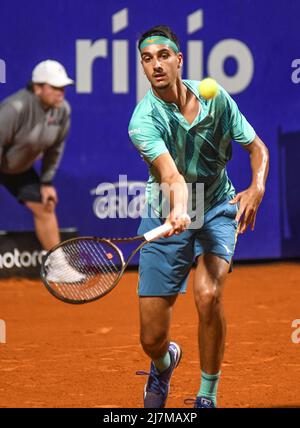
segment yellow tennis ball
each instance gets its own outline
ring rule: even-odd
[[[199,92],[202,97],[206,99],[211,99],[215,97],[217,95],[218,91],[218,85],[215,79],[209,77],[202,80],[199,85]]]

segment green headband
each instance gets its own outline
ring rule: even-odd
[[[154,35],[156,36],[151,36],[147,38],[144,40],[143,41],[140,46],[140,51],[147,46],[154,45],[166,45],[170,47],[176,54],[179,53],[179,50],[175,43],[171,40],[169,38],[158,35],[159,36]]]

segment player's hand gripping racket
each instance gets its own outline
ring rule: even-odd
[[[172,229],[171,224],[166,223],[142,235],[130,238],[111,238],[113,239],[90,237],[82,237],[70,239],[63,242],[56,246],[47,253],[43,260],[41,268],[41,278],[45,286],[55,297],[67,303],[80,304],[87,303],[99,299],[112,290],[119,282],[126,268],[133,257],[144,245],[151,241],[161,237]],[[121,242],[124,243],[134,241],[141,241],[125,262],[123,254],[117,244]]]

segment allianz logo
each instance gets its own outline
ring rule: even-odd
[[[20,252],[17,248],[12,249],[14,250],[0,254],[0,269],[11,269],[15,267],[19,268],[26,267],[24,268],[31,267],[35,267],[41,264],[42,258],[46,253],[44,250],[40,251],[28,252],[30,251],[24,251]]]
[[[102,183],[90,191],[91,195],[95,195],[96,197],[93,203],[93,211],[96,217],[100,219],[113,218],[127,218],[136,219],[140,217],[146,202],[145,191],[146,187],[146,183],[142,181],[128,181],[126,175],[119,175],[119,181],[114,183]]]

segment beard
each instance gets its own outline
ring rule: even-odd
[[[152,85],[155,90],[159,92],[160,91],[166,90],[170,88],[171,84],[170,86],[170,83],[164,83],[160,85]]]

